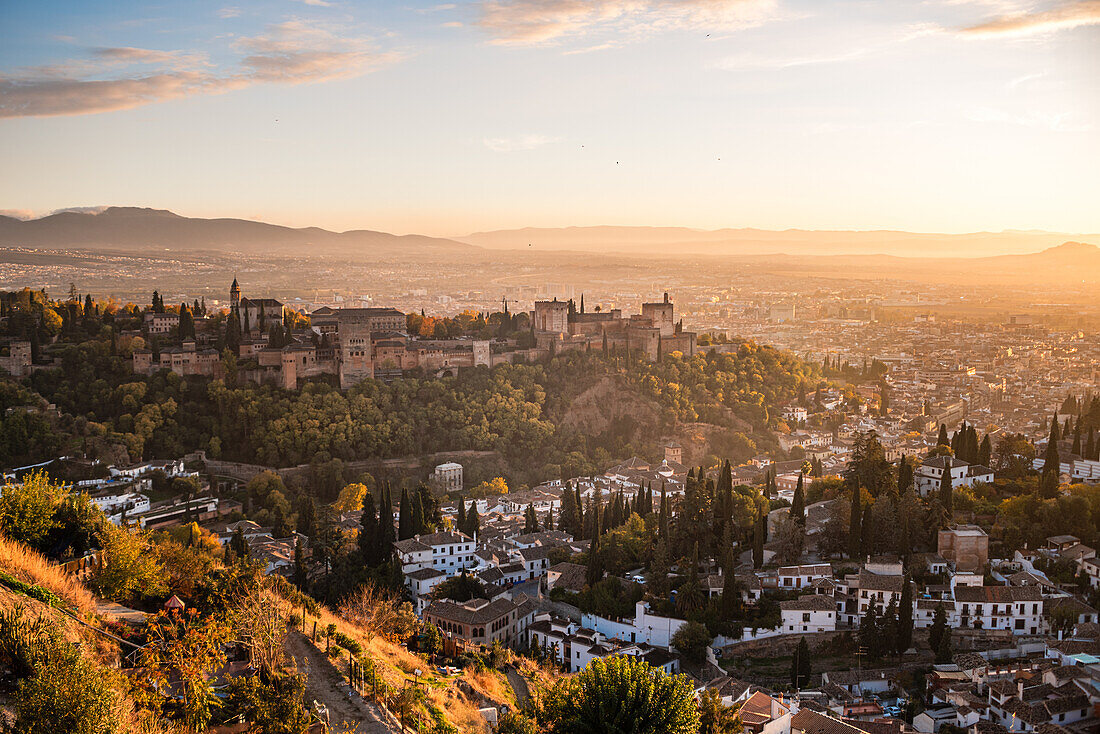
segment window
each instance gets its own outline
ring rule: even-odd
[[[802,615],[803,622],[809,622],[811,614],[807,612]]]

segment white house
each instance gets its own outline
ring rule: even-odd
[[[953,487],[972,486],[975,482],[992,483],[995,477],[992,469],[979,465],[972,465],[950,456],[937,456],[924,461],[914,472],[914,481],[917,492],[923,497],[934,493],[939,490],[944,472],[950,472]]]
[[[786,590],[807,588],[820,579],[832,578],[832,567],[828,564],[806,564],[794,566],[783,566],[778,569],[778,576],[779,588]]]
[[[821,595],[805,595],[796,600],[787,600],[780,602],[781,618],[781,630],[786,634],[816,632],[835,631],[837,615],[832,598]]]
[[[402,570],[405,574],[424,568],[434,568],[450,576],[464,569],[471,568],[478,564],[475,557],[476,539],[459,532],[437,532],[394,542],[394,549],[402,565]]]
[[[1040,589],[1034,586],[956,586],[954,590],[955,610],[958,616],[958,626],[980,629],[992,629],[1009,630],[1018,635],[1040,634],[1042,630],[1043,599]]]

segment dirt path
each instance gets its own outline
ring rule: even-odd
[[[506,677],[515,694],[518,706],[522,708],[526,702],[530,695],[527,681],[513,666],[509,665],[505,670]]]
[[[384,711],[374,704],[353,693],[328,658],[299,632],[291,631],[287,637],[286,650],[294,659],[300,672],[306,675],[306,694],[307,704],[315,700],[328,708],[330,731],[339,734],[396,734],[401,731],[399,725]]]

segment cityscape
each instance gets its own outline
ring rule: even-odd
[[[1090,0],[958,0],[866,3],[790,0],[463,0],[453,3],[288,0],[150,4],[127,1],[0,6],[0,326],[0,733],[79,734],[1089,734],[1100,732],[1100,227],[1100,8]]]

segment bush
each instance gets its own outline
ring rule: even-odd
[[[35,644],[33,673],[19,682],[14,698],[17,720],[15,729],[23,734],[53,734],[57,732],[76,734],[108,734],[116,729],[117,723],[116,697],[107,682],[104,672],[82,657],[77,647],[59,638],[52,629],[40,635]]]

